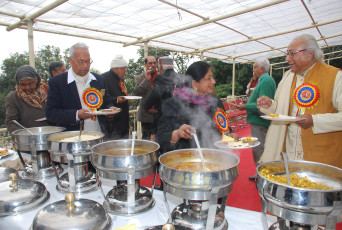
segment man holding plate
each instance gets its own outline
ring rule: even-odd
[[[49,89],[46,108],[46,116],[47,120],[56,123],[60,126],[65,127],[67,131],[78,130],[80,129],[80,120],[84,120],[84,130],[101,132],[105,127],[99,127],[104,116],[98,116],[98,120],[95,115],[96,110],[109,108],[112,109],[116,109],[111,102],[106,88],[107,88],[104,77],[94,73],[89,72],[92,61],[90,57],[88,46],[83,43],[75,43],[70,49],[70,55],[69,60],[71,67],[68,71],[55,78],[51,78],[49,81]],[[115,115],[113,114],[105,116],[112,117]]]
[[[274,101],[265,96],[258,98],[258,106],[263,113],[267,114],[272,113],[282,115],[286,115],[297,117],[302,120],[290,123],[276,121],[272,121],[266,137],[265,150],[261,158],[263,162],[280,159],[280,152],[285,151],[288,155],[290,160],[304,160],[318,162],[335,166],[342,168],[342,148],[340,144],[342,137],[342,71],[337,68],[328,65],[324,63],[324,57],[323,53],[320,49],[316,40],[313,36],[305,34],[293,39],[288,47],[286,60],[288,61],[291,69],[285,73],[277,89]]]
[[[127,95],[127,88],[124,82],[124,78],[126,74],[128,64],[122,55],[116,55],[111,63],[111,69],[107,72],[102,74],[105,78],[107,83],[109,96],[114,106],[121,108],[121,112],[113,118],[105,118],[106,129],[108,133],[107,138],[112,140],[117,139],[127,139],[129,136],[129,106],[128,102],[125,98]]]
[[[247,123],[251,123],[251,136],[259,139],[260,145],[252,149],[253,157],[255,166],[257,166],[264,149],[265,138],[267,133],[268,128],[270,124],[270,121],[261,118],[260,113],[257,107],[257,99],[262,96],[267,96],[273,100],[276,89],[276,84],[274,80],[268,73],[270,66],[269,60],[265,59],[259,59],[254,62],[253,68],[253,78],[255,78],[258,83],[252,92],[248,100],[247,104],[241,104],[237,106],[241,110],[247,110]],[[250,181],[255,181],[255,176],[249,178]]]

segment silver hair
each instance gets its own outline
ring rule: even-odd
[[[74,58],[75,56],[76,50],[79,49],[84,49],[88,51],[89,53],[89,47],[84,43],[77,43],[75,44],[70,48],[69,53],[69,57]]]
[[[314,58],[316,61],[324,63],[324,56],[323,52],[320,48],[318,44],[316,39],[312,35],[308,34],[304,34],[299,36],[298,36],[293,39],[293,41],[296,40],[302,40],[305,42],[305,46],[307,47],[302,47],[303,49],[312,50],[314,53]]]
[[[270,66],[269,60],[267,59],[258,59],[254,62],[256,63],[258,67],[263,67],[265,71],[265,72],[269,72]]]

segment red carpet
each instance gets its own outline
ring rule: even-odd
[[[248,180],[248,176],[253,176],[255,173],[255,168],[253,160],[251,148],[246,150],[235,151],[236,155],[240,155],[239,172],[239,176],[233,185],[233,190],[228,196],[227,206],[229,206],[248,210],[261,212],[261,206],[260,197],[257,191],[255,183]],[[140,182],[142,186],[151,187],[153,182],[153,175],[148,176],[150,177],[142,178]],[[241,137],[250,136],[250,126],[245,128],[237,130],[236,133]],[[160,185],[160,179],[158,174],[157,176],[156,185]]]

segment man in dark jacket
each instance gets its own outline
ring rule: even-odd
[[[108,91],[112,102],[114,106],[121,108],[121,112],[113,118],[106,118],[105,121],[106,128],[106,132],[107,139],[111,140],[116,139],[124,139],[128,138],[129,134],[129,106],[128,101],[124,98],[127,94],[127,89],[123,81],[124,76],[125,78],[127,67],[127,61],[123,59],[122,55],[118,55],[111,61],[111,69],[107,72],[102,74],[105,78],[107,83]]]
[[[92,61],[90,57],[89,49],[87,45],[83,43],[77,43],[71,47],[69,52],[70,54],[69,60],[71,67],[68,72],[66,72],[57,77],[50,78],[49,83],[49,89],[46,107],[46,117],[48,121],[56,123],[60,126],[65,127],[67,131],[78,130],[80,129],[80,120],[84,120],[84,130],[89,131],[103,131],[103,128],[101,124],[105,116],[98,116],[98,119],[89,119],[95,116],[90,113],[90,108],[86,105],[89,101],[85,101],[83,95],[87,92],[89,92],[90,87],[95,88],[97,93],[95,98],[103,96],[103,104],[97,109],[116,109],[110,101],[105,80],[102,76],[89,72]],[[114,117],[114,115],[105,115],[108,117]]]
[[[158,121],[162,114],[161,115],[162,110],[161,109],[163,101],[164,101],[172,96],[174,88],[176,84],[177,75],[174,70],[173,59],[170,57],[165,56],[158,59],[159,73],[155,79],[153,90],[146,100],[145,102],[144,109],[147,110],[153,109],[157,111],[154,115],[154,127],[157,128]]]

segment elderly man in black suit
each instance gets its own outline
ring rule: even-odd
[[[89,131],[103,131],[104,127],[100,127],[103,116],[98,116],[98,119],[90,119],[95,116],[89,113],[90,110],[83,99],[84,91],[91,87],[95,88],[100,91],[100,96],[102,93],[103,99],[102,105],[97,109],[115,108],[111,102],[108,93],[105,78],[97,74],[89,72],[92,61],[90,57],[88,46],[83,43],[75,43],[70,49],[70,54],[69,61],[72,67],[66,72],[55,78],[51,78],[49,81],[49,90],[47,99],[46,114],[47,120],[56,123],[60,126],[65,127],[67,131],[80,129],[80,125],[79,121],[85,119],[84,130]],[[112,117],[115,115],[106,115]]]

